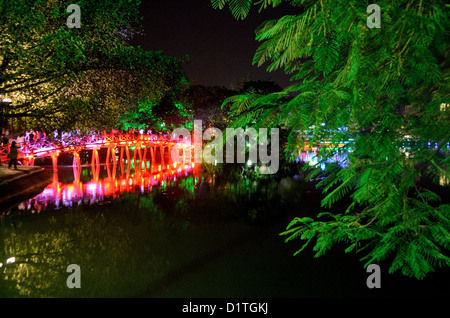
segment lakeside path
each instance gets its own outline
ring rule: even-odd
[[[40,191],[51,182],[51,173],[47,173],[44,168],[37,166],[18,166],[18,169],[10,168],[5,164],[0,166],[0,212],[16,202],[23,199],[24,200],[28,197]]]
[[[16,170],[13,168],[8,168],[7,164],[4,164],[0,166],[0,186],[2,186],[11,182],[31,175],[35,173],[43,171],[43,168],[38,166],[18,166],[18,169]]]

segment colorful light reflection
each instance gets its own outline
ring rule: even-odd
[[[322,159],[317,151],[299,151],[298,158],[297,160],[306,163],[312,167],[317,165]],[[341,168],[348,166],[348,153],[344,152],[343,153],[334,155],[330,158],[327,159],[326,163],[321,161],[320,168],[325,171],[326,164],[337,162]]]
[[[185,165],[176,169],[172,168],[153,174],[149,172],[136,171],[133,175],[124,174],[117,177],[109,177],[102,179],[95,177],[90,182],[81,182],[79,177],[75,176],[73,183],[65,183],[59,182],[57,174],[55,174],[53,182],[48,186],[38,195],[30,199],[19,204],[19,210],[27,210],[33,213],[38,213],[52,206],[56,209],[67,208],[83,205],[101,204],[116,199],[120,198],[123,193],[134,193],[139,192],[143,193],[151,191],[155,187],[169,185],[181,177],[186,176],[197,171],[192,165]],[[91,169],[87,167],[84,169]]]

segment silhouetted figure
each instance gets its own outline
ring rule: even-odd
[[[13,141],[10,148],[9,156],[10,160],[9,163],[9,168],[13,167],[12,166],[13,163],[14,165],[14,169],[17,170],[17,164],[18,152],[18,148],[15,141]]]
[[[2,135],[0,140],[1,144],[6,146],[8,143],[9,142],[7,137],[4,135]]]
[[[34,144],[34,133],[32,129],[29,134],[29,142],[30,144]]]

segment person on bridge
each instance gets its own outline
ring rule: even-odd
[[[0,139],[1,146],[2,145],[8,145],[9,142],[7,137],[4,135],[2,135]]]
[[[9,168],[13,167],[12,166],[13,163],[14,165],[14,169],[17,170],[17,164],[18,152],[18,148],[15,141],[12,141],[9,154],[10,161],[9,162]]]
[[[28,141],[30,145],[34,144],[34,135],[35,135],[32,129],[31,132],[30,130],[28,137],[29,135],[29,139]]]

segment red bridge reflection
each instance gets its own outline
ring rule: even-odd
[[[103,166],[107,171],[107,177],[103,178],[99,178],[99,171],[98,167],[85,167],[86,172],[91,172],[92,178],[88,181],[80,181],[81,169],[74,168],[74,180],[70,183],[64,183],[59,181],[58,176],[58,171],[53,171],[53,182],[49,185],[38,195],[28,200],[23,202],[18,206],[19,210],[26,210],[34,213],[38,213],[50,207],[57,209],[82,205],[102,204],[121,197],[125,193],[134,193],[139,192],[143,193],[152,191],[152,188],[171,184],[181,178],[199,171],[197,167],[193,164],[179,164],[173,163],[165,169],[153,173],[149,170],[137,168],[130,173],[130,165],[126,168],[127,173],[122,172],[120,175],[113,174],[109,166]]]

